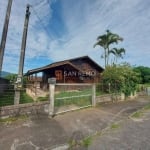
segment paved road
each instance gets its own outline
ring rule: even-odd
[[[124,119],[130,114],[136,110],[144,106],[149,103],[150,103],[150,99],[145,97],[140,97],[135,100],[122,102],[118,103],[100,105],[95,108],[90,108],[72,112],[61,115],[55,116],[54,118],[50,119],[45,116],[40,115],[34,116],[30,116],[25,120],[19,120],[9,124],[10,123],[4,124],[0,124],[0,150],[53,150],[57,147],[62,147],[61,150],[66,149],[67,145],[68,145],[69,141],[74,139],[79,140],[86,136],[91,135],[105,128],[110,124],[116,121]],[[76,149],[86,149],[82,147]]]
[[[150,150],[150,110],[146,112],[145,112],[144,116],[141,117],[137,119],[127,119],[120,123],[118,128],[114,130],[115,129],[111,129],[104,133],[104,135],[96,137],[93,141],[91,145],[89,146],[88,150]]]

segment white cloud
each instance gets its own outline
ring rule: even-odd
[[[20,53],[22,37],[23,32],[23,28],[25,16],[26,6],[28,3],[32,5],[30,9],[31,15],[30,15],[27,42],[26,58],[34,58],[35,56],[39,56],[47,50],[46,44],[47,45],[48,43],[48,39],[47,41],[48,36],[42,31],[40,32],[38,31],[39,27],[38,23],[42,21],[43,25],[47,26],[46,25],[46,20],[50,20],[52,13],[50,6],[52,2],[50,0],[47,6],[47,0],[43,0],[42,2],[35,6],[35,0],[26,0],[22,1],[18,0],[13,0],[10,18],[8,31],[6,45],[5,50],[4,63],[3,68],[8,71],[10,67],[14,68],[15,71],[18,70],[19,57]],[[0,34],[1,34],[3,27],[6,10],[7,5],[8,1],[3,0],[1,1],[0,2],[0,18],[2,18],[2,20],[0,23]],[[36,15],[36,12],[38,12],[39,16]],[[41,20],[38,18],[40,16]],[[35,27],[37,28],[35,30],[34,26]],[[41,49],[42,50],[44,51],[42,53]],[[34,7],[34,12],[33,10]]]
[[[6,47],[6,54],[11,53],[15,55],[15,57],[19,57],[20,51],[23,28],[26,5],[29,1],[34,7],[35,12],[31,7],[31,14],[29,24],[29,28],[27,42],[26,57],[26,61],[29,59],[34,61],[35,57],[45,56],[49,58],[53,61],[63,60],[64,59],[71,58],[84,55],[88,55],[101,64],[102,66],[104,61],[100,57],[103,49],[99,47],[93,48],[93,45],[96,41],[97,36],[104,33],[106,29],[110,29],[113,32],[117,33],[123,37],[124,41],[119,45],[127,50],[127,54],[124,61],[128,61],[132,64],[139,64],[150,66],[149,60],[149,43],[150,39],[149,34],[150,30],[149,26],[150,22],[150,16],[149,1],[135,0],[126,0],[122,1],[118,0],[105,0],[107,1],[97,0],[92,1],[90,0],[52,0],[48,2],[47,0],[40,1],[30,0],[21,1],[19,0],[14,0],[12,10],[8,35],[8,41]],[[65,31],[60,32],[62,33],[61,37],[53,36],[53,32],[57,32],[58,31],[49,32],[53,30],[49,26],[50,22],[54,26],[56,25],[51,22],[52,17],[56,17],[61,16],[60,21],[65,25]],[[0,16],[4,21],[4,13],[6,9],[7,3],[5,0],[0,0]],[[6,57],[5,63],[9,64],[13,61],[7,58]],[[0,23],[0,33],[2,30],[2,20]],[[51,7],[56,4],[61,6],[59,7]],[[57,12],[55,16],[53,16],[53,12]],[[56,30],[62,30],[61,27]],[[142,55],[145,55],[144,60],[142,56]],[[35,6],[34,5],[38,3],[40,4]],[[17,63],[13,63],[16,65],[17,67]],[[13,51],[10,49],[14,49]],[[31,66],[32,69],[32,63]]]

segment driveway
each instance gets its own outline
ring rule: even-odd
[[[84,109],[78,111],[70,112],[60,115],[56,116],[53,118],[49,118],[46,116],[38,114],[33,116],[29,116],[25,119],[18,119],[17,121],[11,122],[0,123],[0,150],[56,150],[60,150],[67,149],[69,142],[75,140],[80,140],[88,136],[92,135],[101,130],[105,128],[110,124],[116,121],[123,120],[127,118],[130,114],[136,110],[141,108],[149,103],[150,103],[150,99],[146,97],[140,97],[134,100],[116,103],[102,104],[94,108],[90,108]],[[83,147],[76,149],[84,149]],[[90,148],[93,149],[93,147]]]

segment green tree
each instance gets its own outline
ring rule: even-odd
[[[114,48],[110,50],[109,53],[109,54],[113,54],[114,56],[114,62],[112,63],[117,63],[117,59],[119,58],[123,58],[123,55],[125,55],[125,50],[126,49],[122,48],[117,49],[119,48]]]
[[[142,81],[141,79],[141,82],[142,84],[149,83],[150,83],[150,68],[149,67],[139,66],[138,67],[134,67],[134,71],[140,73]]]
[[[12,83],[14,83],[15,82],[17,78],[17,74],[10,74],[4,77],[7,79]]]
[[[117,34],[113,33],[108,30],[107,29],[106,34],[98,36],[97,38],[97,42],[94,44],[94,48],[98,45],[104,48],[104,53],[105,65],[105,69],[107,65],[108,67],[109,57],[110,45],[116,43],[117,45],[119,41],[123,41],[123,38],[121,37]]]
[[[9,83],[15,83],[17,79],[17,74],[10,74],[6,76],[5,75],[5,79],[7,79],[11,82]],[[23,78],[23,84],[27,84],[27,77],[25,75]]]

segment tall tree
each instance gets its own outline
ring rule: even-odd
[[[121,37],[117,34],[113,33],[108,30],[106,30],[106,34],[98,36],[97,38],[97,42],[94,44],[94,48],[98,45],[104,48],[104,53],[105,65],[105,69],[108,64],[109,58],[110,45],[116,43],[117,45],[119,41],[123,41],[123,38]]]
[[[117,49],[119,48],[114,48],[109,51],[109,55],[112,54],[114,55],[114,64],[116,62],[117,64],[117,59],[119,58],[123,58],[124,53],[125,55],[125,50],[126,49],[122,48]]]

